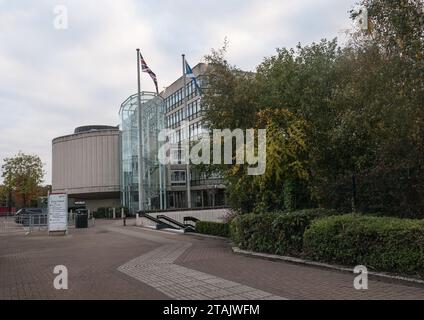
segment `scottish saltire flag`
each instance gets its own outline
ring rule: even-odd
[[[140,52],[140,61],[142,69],[142,72],[145,72],[149,74],[153,81],[155,85],[156,89],[156,93],[159,94],[158,88],[158,84],[156,75],[147,65],[147,64],[141,54]]]
[[[193,72],[193,71],[185,59],[186,76],[187,77],[193,79],[194,82],[197,89],[200,94],[202,94],[202,90],[199,85],[196,77]]]

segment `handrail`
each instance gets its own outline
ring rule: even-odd
[[[139,212],[139,214],[140,216],[148,219],[154,222],[158,225],[165,225],[170,228],[175,229],[176,229],[175,227],[165,222],[161,221],[158,219],[153,217],[148,214],[143,212]]]
[[[206,211],[213,210],[226,209],[230,209],[230,207],[228,206],[213,206],[211,207],[206,207],[186,208],[180,208],[157,210],[149,210],[139,211],[139,213],[143,212],[150,213],[167,213],[178,212],[185,211],[183,212],[198,211]]]
[[[200,219],[190,216],[185,217],[183,218],[184,222],[187,221],[198,222],[199,220]]]
[[[157,218],[159,219],[163,219],[175,224],[180,227],[183,228],[185,228],[185,225],[178,221],[164,215],[158,215]]]
[[[178,226],[182,229],[186,230],[187,229],[194,229],[193,226],[186,224],[180,222],[167,216],[163,215],[158,215],[157,217],[158,219],[162,219],[167,221],[173,223]]]

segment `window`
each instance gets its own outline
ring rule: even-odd
[[[198,99],[192,102],[187,105],[187,117],[190,121],[191,120],[195,119],[201,115],[201,104],[200,99]]]
[[[186,181],[186,172],[182,170],[176,170],[171,172],[171,184],[174,185],[185,185]]]
[[[195,80],[191,80],[186,86],[186,91],[187,97],[188,99],[192,99],[196,94],[196,87],[194,81]]]
[[[195,123],[194,123],[189,126],[189,136],[191,140],[195,140],[202,132],[202,125],[200,121]]]

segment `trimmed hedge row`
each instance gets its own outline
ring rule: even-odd
[[[107,213],[108,208],[100,207],[98,208],[97,209],[97,210],[93,212],[93,214],[94,218],[98,219],[107,218]]]
[[[109,219],[113,217],[112,210],[114,209],[111,207],[100,207],[95,211],[93,213],[94,218],[99,219]],[[128,208],[124,207],[116,207],[115,209],[116,217],[119,218],[121,217],[121,212],[122,208],[124,209],[124,213],[128,216],[129,211]]]
[[[424,276],[424,221],[383,217],[351,215],[335,216],[314,221],[305,233],[303,249],[306,257],[313,260],[346,265],[364,265],[371,269],[413,275]]]
[[[198,233],[211,235],[225,237],[229,237],[230,233],[229,224],[227,223],[210,222],[206,221],[198,221],[196,222],[196,226],[195,228]]]
[[[297,255],[301,254],[303,245],[303,237],[305,230],[311,223],[315,219],[339,214],[336,211],[323,209],[310,209],[295,212],[285,213],[252,214],[242,215],[235,218],[231,223],[231,233],[232,239],[241,249],[267,253],[283,255]]]

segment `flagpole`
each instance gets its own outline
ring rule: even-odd
[[[144,173],[143,158],[142,160],[143,152],[142,144],[143,142],[142,127],[141,104],[141,84],[140,79],[141,81],[140,66],[140,49],[138,48],[136,49],[137,55],[137,76],[138,92],[137,96],[138,108],[138,162],[138,179],[139,184],[138,188],[139,202],[139,210],[144,211],[144,183],[143,177]]]
[[[189,149],[190,139],[189,128],[184,128],[184,130],[187,130],[187,136],[186,134],[188,141],[186,147],[185,162],[186,160],[186,183],[187,203],[187,208],[191,209],[191,193],[190,164]],[[185,54],[182,54],[182,58],[183,78],[183,90],[184,106],[184,110],[187,110],[187,104],[186,83],[186,67]]]

